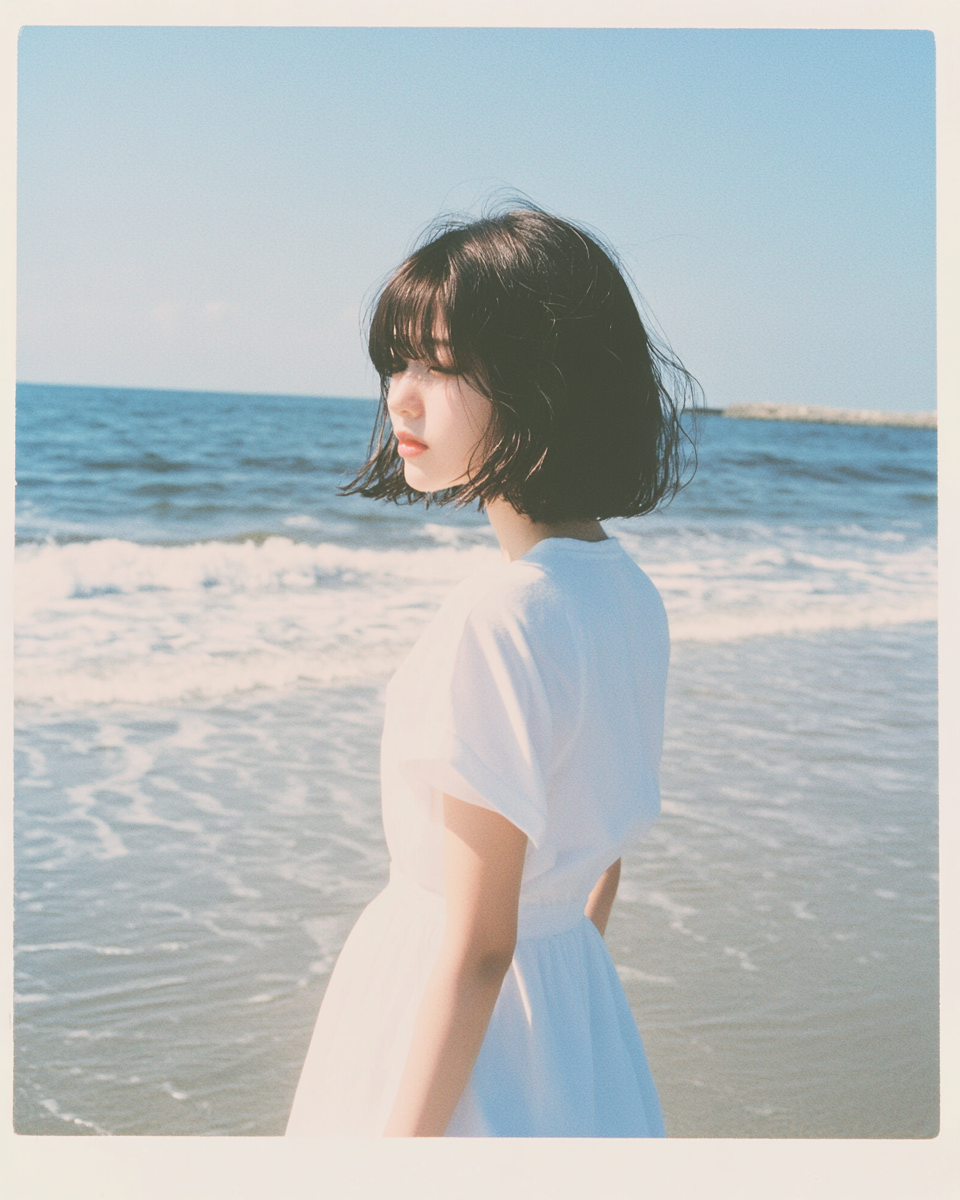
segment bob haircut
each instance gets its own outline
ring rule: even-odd
[[[579,227],[531,206],[468,222],[452,221],[431,228],[421,246],[390,276],[374,301],[368,351],[381,380],[381,401],[366,463],[341,492],[382,499],[479,505],[500,497],[539,523],[635,515],[651,512],[684,485],[684,444],[693,444],[679,423],[685,397],[695,401],[700,387],[671,354],[651,343],[630,290],[611,253]],[[492,401],[491,423],[467,483],[425,496],[406,485],[386,403],[390,379],[413,360],[461,377]],[[665,375],[672,378],[679,405],[663,383]]]

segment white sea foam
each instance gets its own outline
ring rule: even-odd
[[[383,681],[397,665],[447,591],[467,574],[497,561],[497,549],[455,529],[428,526],[434,545],[411,550],[354,548],[328,543],[312,545],[281,537],[237,543],[208,542],[177,546],[144,545],[113,539],[63,545],[28,545],[17,550],[17,695],[19,700],[67,705],[120,702],[169,703],[293,685]],[[933,546],[904,547],[883,539],[851,539],[823,547],[787,533],[752,530],[749,537],[651,538],[616,529],[625,548],[646,569],[664,596],[674,640],[725,641],[760,635],[784,635],[935,620],[936,616],[936,560]]]

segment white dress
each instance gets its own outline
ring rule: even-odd
[[[517,946],[469,1082],[447,1129],[447,1136],[545,1137],[663,1137],[661,1108],[634,1020],[604,941],[583,910],[598,877],[652,824],[659,811],[658,782],[668,650],[667,620],[657,590],[613,539],[596,543],[548,538],[515,563],[499,565],[462,583],[449,597],[388,686],[381,766],[384,829],[391,857],[390,884],[366,907],[344,946],[325,994],[292,1108],[286,1135],[381,1135],[396,1096],[424,987],[436,959],[444,930],[442,793],[500,812],[527,834],[528,844],[521,887]]]

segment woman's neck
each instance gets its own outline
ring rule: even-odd
[[[526,554],[541,541],[550,538],[568,538],[589,542],[604,541],[607,537],[598,520],[591,519],[566,521],[550,523],[534,521],[528,516],[519,512],[505,500],[501,498],[486,504],[485,510],[499,543],[502,557],[507,561],[514,561]]]

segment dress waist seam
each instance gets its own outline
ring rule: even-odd
[[[564,904],[553,904],[526,902],[521,898],[518,914],[518,941],[550,936],[572,930],[587,920],[584,911],[585,901],[576,901]],[[429,889],[391,865],[388,888],[399,892],[423,906],[424,910],[438,920],[446,920],[446,901],[443,893]]]

